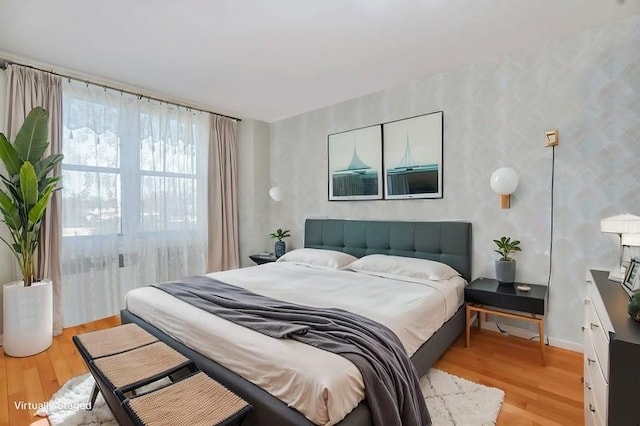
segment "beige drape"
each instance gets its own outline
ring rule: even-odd
[[[236,268],[239,266],[238,210],[237,195],[237,144],[236,140],[237,128],[237,121],[222,116],[212,115],[211,118],[208,163],[208,230],[209,234],[208,243],[208,250],[207,271],[211,272]]]
[[[34,107],[39,106],[45,109],[49,113],[48,138],[50,144],[45,155],[62,152],[62,81],[60,77],[44,72],[12,64],[8,67],[7,128],[7,133],[12,142],[27,115]],[[61,200],[59,191],[55,191],[52,197],[41,228],[40,242],[36,255],[35,275],[37,279],[44,277],[51,279],[53,284],[54,305],[53,309],[54,317],[53,321],[54,335],[59,335],[62,331],[61,303],[62,297],[61,266],[60,258],[62,230],[61,217]],[[52,173],[59,175],[62,169],[59,164]]]

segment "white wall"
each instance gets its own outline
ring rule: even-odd
[[[304,218],[316,216],[368,219],[413,220],[466,219],[473,223],[474,277],[494,276],[493,238],[508,235],[522,240],[523,252],[516,255],[519,281],[546,284],[549,265],[550,224],[550,193],[552,149],[543,147],[545,130],[559,129],[560,144],[555,153],[555,224],[553,240],[553,267],[547,321],[549,336],[561,340],[580,343],[585,269],[594,266],[612,267],[617,263],[618,247],[617,237],[599,232],[599,219],[624,212],[640,214],[640,55],[640,17],[634,17],[599,28],[563,38],[539,47],[515,52],[487,62],[466,66],[387,90],[274,123],[270,127],[271,182],[282,186],[289,195],[283,202],[271,206],[271,227],[284,226],[293,228],[292,246],[302,246]],[[431,112],[444,110],[444,198],[435,200],[327,202],[327,134]],[[500,210],[498,197],[489,187],[489,175],[499,166],[510,166],[520,174],[520,185],[511,200],[511,210]]]
[[[269,125],[265,122],[249,119],[244,119],[240,123],[238,129],[238,185],[240,262],[241,266],[249,266],[254,265],[248,255],[269,250],[268,232],[269,222],[269,205],[270,199],[267,193],[270,187],[269,178]]]

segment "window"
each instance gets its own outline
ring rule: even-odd
[[[121,234],[122,228],[121,218],[122,206],[122,198],[120,156],[120,138],[117,133],[119,113],[118,108],[69,95],[64,97],[63,120],[63,153],[65,157],[62,166],[64,189],[62,193],[63,201],[63,236],[110,235]],[[104,121],[111,123],[112,129],[103,125]]]
[[[63,305],[64,326],[69,326],[116,314],[121,308],[126,292],[136,287],[204,273],[208,246],[207,217],[207,158],[209,115],[88,85],[68,80],[63,85],[63,142],[62,185],[63,241],[62,245]]]
[[[65,91],[63,114],[63,151],[65,158],[62,165],[63,175],[63,233],[64,237],[83,236],[126,236],[143,233],[195,231],[205,219],[202,214],[204,210],[198,195],[198,158],[204,158],[203,148],[207,145],[201,141],[206,135],[206,121],[198,118],[201,113],[179,110],[175,106],[149,105],[150,102],[128,99],[122,100],[119,94],[91,96],[92,87],[73,91]]]

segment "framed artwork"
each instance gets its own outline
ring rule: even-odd
[[[636,292],[640,291],[640,258],[632,258],[629,263],[629,265],[626,270],[624,278],[622,283],[629,296]]]
[[[328,135],[328,166],[329,200],[377,200],[383,198],[382,153],[382,135],[381,124],[367,127]]]
[[[428,114],[383,124],[383,138],[384,142],[383,153],[384,161],[385,199],[437,198],[442,198],[443,152],[443,111]]]

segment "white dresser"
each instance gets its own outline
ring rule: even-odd
[[[628,296],[619,283],[608,280],[608,271],[591,270],[586,273],[587,294],[584,304],[584,402],[585,424],[601,426],[610,425],[640,425],[640,350],[640,324],[632,319],[627,313]]]

